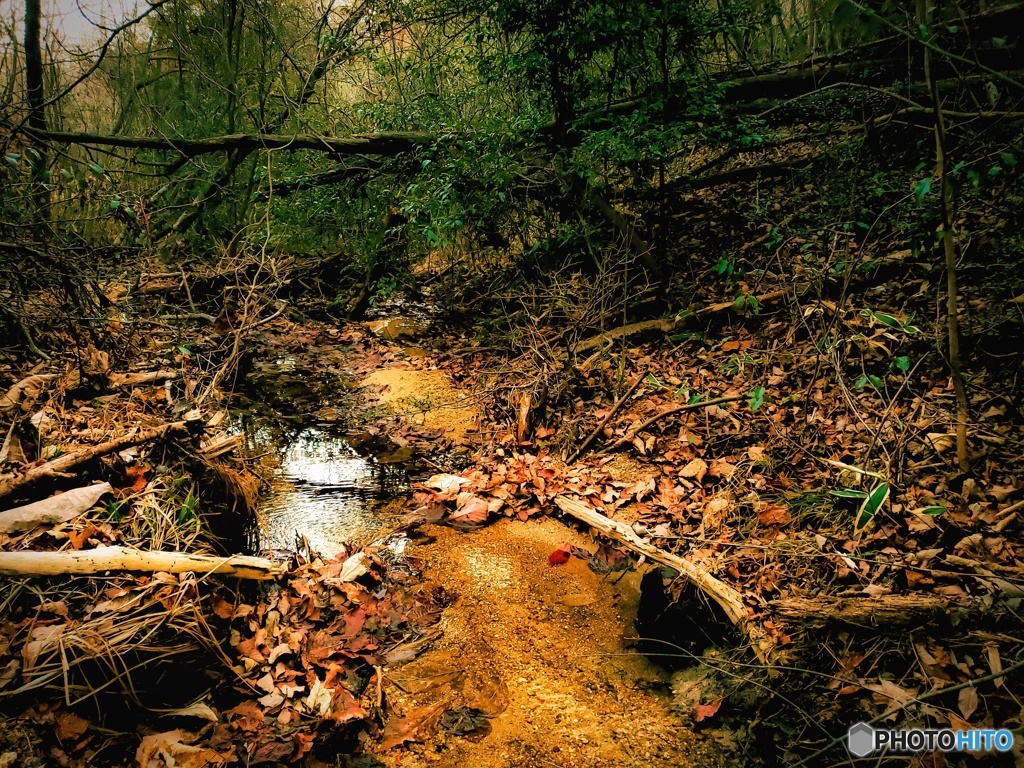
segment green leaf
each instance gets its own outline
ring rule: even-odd
[[[100,176],[104,176],[105,172],[104,168],[98,164],[92,162],[88,167],[95,175]]]
[[[910,368],[910,361],[908,356],[899,356],[893,359],[893,365],[899,370],[904,373],[908,372]]]
[[[925,177],[919,181],[914,190],[914,196],[918,202],[922,201],[924,197],[930,193],[932,185],[932,181],[931,177]]]
[[[878,390],[882,390],[884,387],[884,381],[879,377],[875,375],[868,375],[868,379],[873,386]]]
[[[9,153],[5,156],[5,160],[13,167],[17,167],[21,159],[22,155],[19,153]]]
[[[115,199],[110,201],[109,206],[111,210],[117,210],[121,205],[121,200]]]
[[[878,512],[889,498],[890,492],[890,486],[886,483],[882,483],[871,491],[861,506],[856,519],[854,529],[854,536],[857,537],[869,526]]]
[[[652,373],[648,373],[645,379],[645,384],[646,384],[657,389],[663,389],[664,387],[658,379]]]
[[[66,181],[71,181],[73,178],[72,174],[67,170],[61,167],[60,172],[61,178]]]
[[[829,494],[838,498],[855,499],[863,499],[867,498],[869,494],[865,491],[854,489],[845,489],[830,490]]]
[[[1004,164],[1012,168],[1016,166],[1018,161],[1016,157],[1013,153],[1009,152],[1000,152],[1000,158]]]
[[[933,516],[939,516],[943,514],[948,510],[943,506],[931,506],[915,511],[919,514]]]
[[[751,411],[755,412],[761,408],[764,402],[765,388],[762,386],[758,386],[751,390],[749,397],[749,403]]]
[[[855,381],[854,388],[858,391],[863,390],[866,385],[868,381],[868,377],[866,375],[862,375]]]

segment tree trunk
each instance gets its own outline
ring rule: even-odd
[[[45,132],[47,128],[44,100],[43,70],[40,37],[41,33],[41,21],[40,0],[25,0],[25,25],[24,40],[26,69],[25,76],[28,105],[29,109],[28,126],[36,132]],[[30,156],[30,161],[33,172],[33,178],[37,185],[35,194],[37,210],[41,216],[45,216],[48,198],[48,193],[43,185],[46,180],[46,173],[48,166],[46,145],[42,139],[33,135]]]

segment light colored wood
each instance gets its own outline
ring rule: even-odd
[[[656,547],[638,536],[628,525],[611,519],[593,509],[587,503],[559,495],[555,500],[556,505],[564,512],[608,536],[627,545],[636,552],[645,555],[648,559],[676,570],[682,577],[715,600],[734,624],[741,625],[747,621],[746,609],[738,592],[712,575],[706,570],[683,558]]]
[[[675,329],[676,321],[668,319],[657,319],[637,322],[608,331],[591,338],[582,341],[574,348],[578,353],[599,347],[612,340],[625,337],[646,331],[653,330],[669,333]]]
[[[598,512],[585,503],[565,496],[556,496],[555,503],[562,511],[653,561],[677,571],[681,577],[713,599],[723,610],[730,621],[747,637],[757,658],[764,663],[768,663],[774,643],[764,630],[748,618],[746,607],[739,592],[717,578],[705,569],[679,556],[661,549],[642,539],[626,524],[613,520]]]
[[[101,574],[110,571],[124,571],[217,574],[255,580],[269,580],[277,578],[286,572],[285,564],[263,558],[237,555],[222,557],[173,552],[136,550],[119,545],[79,551],[39,552],[0,552],[0,575],[10,577],[28,577]]]
[[[72,519],[92,508],[103,495],[110,492],[112,488],[108,482],[94,485],[85,486],[56,495],[31,504],[0,512],[0,533],[13,533],[32,529],[37,527],[57,525]]]

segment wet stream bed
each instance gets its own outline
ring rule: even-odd
[[[454,596],[426,650],[384,670],[386,698],[393,711],[390,729],[412,728],[409,739],[365,745],[374,766],[555,766],[559,768],[610,768],[620,766],[726,765],[723,750],[714,739],[697,733],[672,703],[670,674],[634,649],[635,623],[641,601],[641,573],[598,575],[577,559],[554,568],[548,554],[567,544],[593,548],[593,539],[553,518],[540,521],[503,520],[470,533],[425,524],[403,550],[403,559],[422,579],[424,590],[438,584]],[[246,453],[257,461],[267,483],[258,505],[259,549],[294,551],[301,535],[312,549],[330,557],[347,543],[369,544],[390,534],[403,520],[412,483],[436,472],[436,457],[415,456],[381,436],[368,437],[358,424],[366,393],[335,376],[336,400],[327,400],[306,371],[285,361],[269,374],[258,375],[234,422],[246,435]],[[414,388],[419,376],[436,390],[440,371],[380,368],[364,378],[369,383],[399,372],[402,393]],[[473,420],[458,412],[448,391],[449,404],[440,406],[439,424],[467,424]]]

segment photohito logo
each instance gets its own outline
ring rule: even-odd
[[[856,757],[864,757],[874,752],[885,749],[893,753],[914,753],[924,751],[990,751],[1007,752],[1013,747],[1013,735],[1008,729],[980,729],[964,730],[942,729],[915,729],[901,730],[877,729],[861,721],[848,729],[847,745],[849,752]]]

